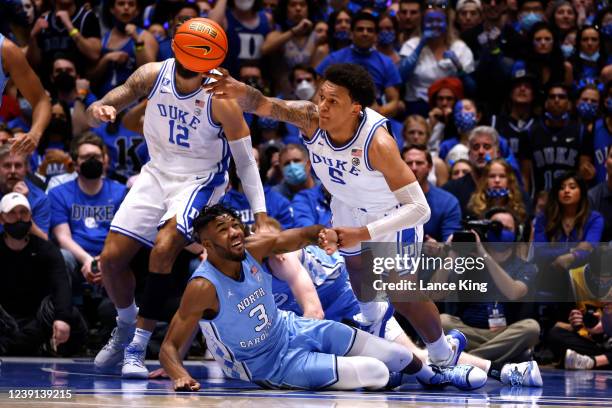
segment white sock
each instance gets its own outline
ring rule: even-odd
[[[373,302],[358,302],[361,312],[363,316],[367,321],[372,322],[379,320],[384,313],[384,306],[387,304],[384,302],[377,302],[371,301]]]
[[[138,328],[136,328],[133,340],[132,339],[132,344],[138,345],[140,349],[146,349],[146,348],[151,337],[152,333],[146,330]]]
[[[486,364],[484,368],[483,368],[486,373],[489,373],[489,371],[491,367],[492,361],[490,360],[486,360]]]
[[[430,360],[433,362],[443,362],[449,359],[452,353],[452,348],[448,343],[445,335],[442,333],[441,337],[433,343],[426,343],[426,347],[428,351]]]
[[[138,309],[136,306],[135,302],[133,301],[131,305],[125,308],[117,308],[118,317],[120,321],[125,323],[132,324],[135,322],[138,313]]]

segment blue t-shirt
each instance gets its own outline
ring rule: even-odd
[[[462,216],[459,202],[455,196],[448,192],[429,183],[429,191],[424,194],[431,210],[430,220],[424,226],[424,233],[430,236],[440,242],[445,242],[450,235],[455,232],[461,230],[461,220]]]
[[[234,77],[238,76],[241,63],[252,60],[260,60],[262,57],[261,52],[261,48],[267,35],[271,30],[268,18],[264,11],[258,11],[257,15],[259,22],[255,28],[244,26],[234,15],[230,9],[227,9],[226,14],[227,26],[225,31],[228,38],[228,51],[223,65],[227,68]]]
[[[50,224],[50,202],[45,192],[35,185],[27,178],[24,180],[29,190],[27,198],[31,208],[32,220],[43,232],[48,233]],[[0,200],[4,195],[0,191]],[[3,228],[0,224],[0,232],[3,232]]]
[[[102,46],[101,55],[103,56],[111,52],[118,51],[122,51],[128,54],[128,59],[125,64],[110,63],[104,77],[99,83],[98,94],[100,95],[104,95],[119,85],[123,84],[136,69],[137,67],[136,56],[134,47],[135,47],[134,39],[130,36],[123,46],[117,49],[112,49],[108,48],[108,42],[112,31],[108,31],[102,38]],[[136,29],[139,36],[144,30],[141,28]]]
[[[139,173],[141,168],[148,160],[148,153],[146,143],[144,136],[140,134],[127,129],[123,125],[119,125],[117,132],[113,134],[108,132],[109,124],[103,124],[98,127],[92,129],[96,134],[102,138],[107,148],[111,163],[109,168],[112,174],[118,175],[127,179],[132,176]]]
[[[608,130],[604,119],[600,119],[595,122],[593,133],[593,141],[594,163],[596,171],[595,180],[597,183],[604,182],[607,174],[605,164],[608,151],[612,145],[612,135]]]
[[[293,213],[290,202],[279,193],[275,191],[269,186],[264,186],[264,191],[266,203],[266,210],[268,215],[278,220],[284,229],[293,228],[294,224]],[[221,198],[220,202],[235,209],[240,215],[242,223],[246,225],[251,225],[255,223],[254,216],[246,195],[232,188]]]
[[[325,71],[330,65],[338,63],[352,63],[360,65],[366,69],[371,75],[376,87],[377,95],[377,99],[380,103],[386,87],[399,86],[402,82],[398,69],[390,58],[376,50],[366,53],[362,53],[356,50],[354,46],[350,46],[331,53],[317,66],[316,70],[319,75],[323,75]]]
[[[4,71],[2,61],[2,49],[5,37],[0,33],[0,107],[2,104],[2,100],[1,95],[3,95],[4,91],[4,89],[8,81],[9,77]]]
[[[50,190],[49,195],[52,211],[51,224],[52,228],[58,225],[68,223],[73,240],[92,256],[98,256],[101,252],[112,220],[127,192],[125,185],[112,180],[104,179],[102,188],[96,195],[88,195],[81,190],[78,185],[78,178],[60,185]]]
[[[331,227],[331,222],[332,214],[329,202],[323,192],[323,186],[320,184],[312,188],[303,190],[295,194],[291,204],[293,208],[294,219],[295,227],[297,228],[310,226],[318,224]]]

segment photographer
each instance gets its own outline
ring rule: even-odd
[[[486,243],[482,245],[480,235],[472,230],[471,234],[475,243],[474,252],[471,256],[484,259],[484,268],[480,271],[474,269],[460,279],[468,278],[476,282],[487,282],[487,291],[485,296],[488,300],[499,299],[499,301],[475,302],[473,296],[460,294],[455,315],[441,314],[444,330],[457,329],[463,332],[468,339],[467,351],[476,356],[491,360],[496,364],[502,364],[507,361],[519,357],[539,342],[540,326],[534,319],[521,319],[522,304],[504,301],[518,301],[527,295],[529,286],[537,273],[536,267],[517,256],[515,246],[518,230],[516,216],[505,208],[495,208],[486,213],[485,218],[489,220],[488,227],[479,229]],[[463,238],[459,232],[448,240],[454,243]],[[449,256],[457,258],[455,251],[451,250]]]

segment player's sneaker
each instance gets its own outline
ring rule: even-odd
[[[543,382],[537,361],[525,361],[525,362],[514,364],[512,363],[504,365],[501,372],[501,382],[506,385],[509,385],[513,387],[523,386],[530,387],[543,387]]]
[[[435,374],[430,380],[429,383],[425,383],[417,379],[422,385],[429,388],[434,387],[443,387],[448,385],[452,385],[461,390],[468,391],[477,389],[485,385],[487,381],[487,375],[485,371],[477,367],[468,365],[456,365],[452,367],[439,367],[434,365],[430,365]]]
[[[467,344],[467,339],[463,333],[455,329],[451,329],[448,333],[446,337],[448,343],[451,347],[452,353],[446,360],[440,361],[435,361],[428,358],[428,363],[441,367],[449,367],[457,365],[459,357],[465,348]]]
[[[387,322],[392,318],[394,313],[394,308],[388,300],[386,303],[386,309],[381,318],[373,322],[366,320],[362,313],[360,313],[354,316],[354,320],[358,323],[360,329],[378,337],[385,338]]]
[[[144,363],[146,350],[134,343],[130,343],[125,349],[124,360],[122,370],[122,377],[127,378],[132,378],[147,379],[149,373]]]
[[[593,358],[589,356],[580,354],[573,350],[567,349],[565,356],[565,360],[564,365],[565,369],[574,370],[589,370],[594,368],[595,362]]]
[[[136,322],[129,324],[123,322],[117,318],[117,327],[112,332],[111,337],[107,343],[96,356],[94,363],[97,370],[106,370],[114,368],[122,363],[124,358],[124,351],[127,345],[132,341],[136,326]]]

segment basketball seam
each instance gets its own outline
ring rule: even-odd
[[[182,33],[177,33],[177,35],[182,35],[180,34],[186,35],[195,36],[194,37],[206,40],[218,47],[219,49],[223,50],[224,53],[228,53],[227,52],[226,48],[221,45],[215,40],[213,40],[207,37],[203,37],[194,33],[188,32],[180,32]],[[175,44],[176,42],[176,37],[175,39]]]

